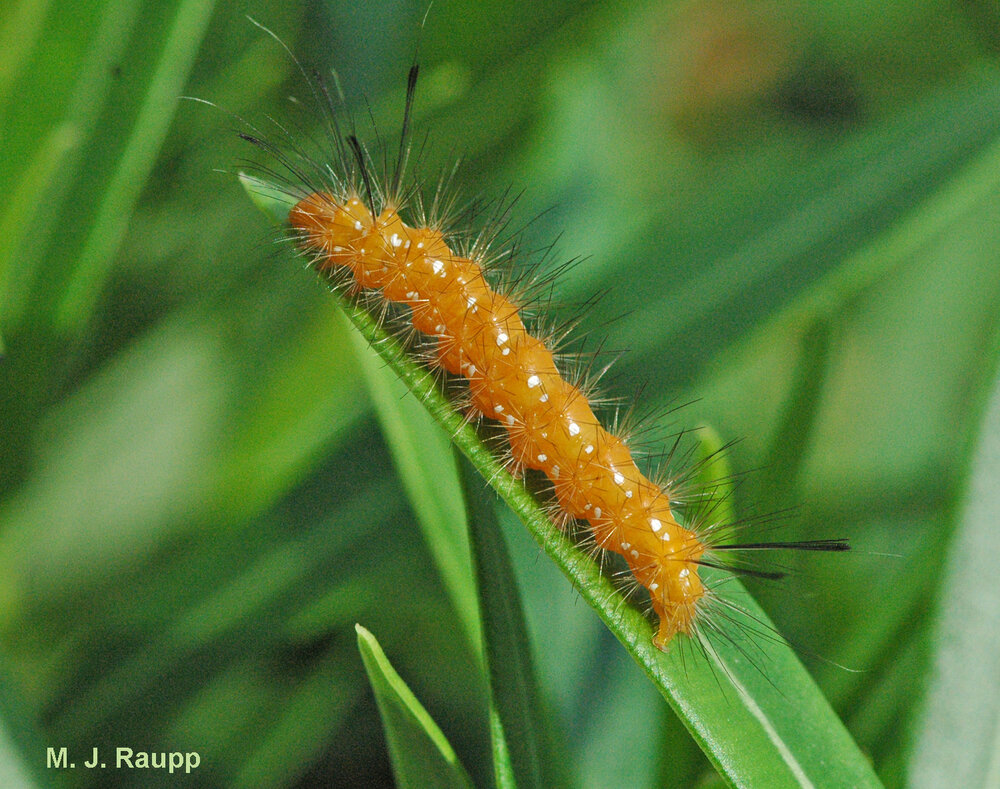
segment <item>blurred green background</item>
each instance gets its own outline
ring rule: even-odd
[[[243,16],[268,24],[309,67],[335,70],[362,129],[369,111],[388,140],[398,131],[407,68],[418,48],[423,75],[416,106],[417,140],[429,135],[421,170],[434,175],[462,156],[456,187],[467,198],[525,190],[515,212],[533,248],[559,237],[557,258],[584,258],[557,283],[556,311],[606,290],[581,327],[612,350],[627,349],[605,387],[651,410],[693,400],[664,429],[710,424],[733,448],[741,515],[795,509],[781,537],[851,537],[856,554],[812,560],[788,582],[755,588],[888,786],[980,786],[996,780],[1000,608],[989,558],[997,555],[998,417],[987,410],[996,372],[1000,298],[1000,12],[991,0],[587,2],[506,3],[436,0],[421,30],[426,4],[175,0],[13,0],[0,9],[0,314],[5,356],[0,365],[0,782],[5,786],[392,786],[392,775],[378,715],[356,650],[354,622],[371,629],[480,785],[491,780],[483,680],[381,437],[348,332],[321,285],[278,243],[231,174],[259,154],[237,138],[231,114],[178,97],[199,96],[268,129],[266,115],[284,120],[307,89],[285,52]],[[712,770],[655,691],[517,523],[508,524],[544,694],[567,781],[581,787],[712,785]],[[45,770],[44,748],[199,751],[203,764],[194,776]]]

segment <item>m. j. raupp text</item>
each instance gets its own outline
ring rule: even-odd
[[[110,763],[103,761],[99,749],[94,747],[86,760],[80,762],[85,769],[103,769],[109,767],[120,769],[146,769],[167,770],[170,774],[182,769],[186,774],[199,767],[201,758],[198,752],[156,752],[136,751],[128,747],[118,747],[114,749],[114,757]],[[46,767],[52,769],[75,769],[78,764],[74,761],[69,761],[68,749],[64,747],[56,748],[49,746],[46,750]]]

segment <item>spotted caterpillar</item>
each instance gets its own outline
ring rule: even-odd
[[[491,288],[478,261],[453,253],[439,229],[407,227],[390,201],[376,215],[353,190],[338,193],[316,192],[294,205],[288,219],[321,271],[337,267],[347,268],[359,287],[378,290],[387,300],[411,307],[413,327],[436,340],[436,364],[468,381],[472,407],[505,427],[515,464],[542,471],[551,482],[559,504],[571,517],[586,520],[598,547],[623,555],[637,579],[648,591],[660,624],[655,643],[663,647],[677,632],[689,633],[705,588],[696,572],[705,547],[694,533],[680,526],[671,511],[669,495],[641,473],[625,443],[602,427],[581,390],[562,377],[546,344],[527,332],[516,305]]]
[[[457,252],[439,222],[427,222],[417,227],[406,224],[401,216],[409,191],[401,187],[408,151],[407,137],[418,70],[415,65],[410,72],[400,151],[394,172],[382,183],[375,179],[373,161],[354,134],[343,134],[328,96],[326,118],[337,161],[334,167],[312,163],[295,148],[291,152],[256,135],[240,135],[272,154],[293,177],[287,191],[295,201],[287,217],[294,240],[316,270],[333,280],[345,275],[352,288],[408,308],[411,325],[433,343],[428,363],[467,381],[470,412],[495,421],[505,429],[511,467],[538,470],[548,478],[563,518],[585,522],[595,546],[622,556],[639,584],[646,589],[659,623],[653,642],[662,649],[679,633],[697,636],[701,610],[714,596],[699,575],[700,566],[726,566],[712,558],[713,551],[774,547],[810,550],[845,550],[846,540],[824,540],[788,543],[713,544],[713,532],[681,526],[674,514],[670,492],[643,475],[624,440],[601,426],[584,391],[561,374],[548,344],[527,329],[514,298],[493,288],[485,272],[487,245],[475,245],[468,253]],[[740,573],[770,577],[778,574],[739,568]]]

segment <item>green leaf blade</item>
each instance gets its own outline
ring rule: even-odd
[[[420,404],[411,396],[395,374],[371,351],[365,338],[356,331],[348,329],[349,334],[384,436],[428,547],[463,627],[468,644],[475,654],[481,649],[481,633],[475,586],[472,572],[464,498],[450,440]]]
[[[389,662],[374,636],[359,624],[356,628],[360,653],[381,714],[398,785],[404,788],[434,786],[443,789],[468,789],[473,785],[446,738]]]
[[[981,583],[995,572],[996,557],[1000,551],[1000,532],[996,527],[1000,504],[996,481],[1000,475],[1000,386],[995,386],[992,400],[983,423],[983,436],[974,458],[962,516],[948,554],[947,568],[941,588],[934,637],[933,674],[936,680],[929,690],[915,728],[915,739],[909,765],[909,785],[921,789],[947,784],[959,786],[997,786],[1000,781],[1000,686],[995,679],[1000,675],[1000,593],[995,583]]]
[[[463,460],[461,470],[469,507],[469,524],[483,624],[486,663],[488,667],[491,692],[491,732],[493,743],[495,773],[498,787],[527,789],[543,786],[539,739],[541,730],[538,694],[526,624],[512,564],[493,507],[492,497],[488,496],[475,468]]]
[[[123,241],[131,215],[165,138],[180,94],[192,67],[215,6],[214,1],[180,0],[148,84],[137,116],[99,204],[85,240],[64,289],[54,317],[57,328],[71,335],[79,331],[91,318],[113,268],[114,256]]]

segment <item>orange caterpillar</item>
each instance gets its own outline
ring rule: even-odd
[[[338,195],[319,191],[298,202],[288,216],[304,247],[315,254],[315,265],[321,270],[346,267],[360,287],[379,290],[387,300],[410,306],[414,327],[437,340],[437,361],[446,371],[468,379],[472,405],[482,415],[500,422],[507,430],[514,463],[541,471],[549,478],[562,509],[571,516],[588,522],[597,546],[624,556],[637,580],[648,590],[660,624],[655,643],[662,649],[677,632],[690,633],[705,588],[698,575],[698,563],[706,548],[694,533],[680,526],[671,512],[669,495],[642,474],[624,443],[601,426],[581,390],[562,378],[545,343],[527,332],[516,306],[488,285],[480,262],[453,254],[440,231],[406,226],[390,203],[376,217],[355,192]]]
[[[713,597],[699,575],[700,566],[722,567],[743,575],[774,578],[781,574],[716,561],[709,552],[779,548],[809,550],[847,550],[846,540],[824,540],[784,543],[718,544],[719,532],[708,528],[701,533],[681,526],[672,512],[670,494],[642,474],[623,440],[602,428],[582,390],[561,376],[549,347],[525,328],[517,304],[491,287],[484,274],[484,253],[456,254],[437,225],[415,228],[404,223],[398,212],[404,201],[401,183],[408,152],[408,131],[417,76],[416,65],[410,71],[399,156],[385,187],[372,178],[372,160],[353,134],[341,134],[336,111],[321,84],[328,132],[338,161],[334,167],[311,160],[281,126],[287,145],[281,147],[249,133],[240,136],[270,153],[291,177],[283,190],[296,201],[287,216],[297,243],[318,270],[331,278],[339,272],[348,274],[351,286],[409,308],[412,326],[435,341],[430,362],[468,382],[471,411],[498,422],[506,429],[513,467],[540,470],[549,479],[562,515],[586,522],[596,546],[623,556],[638,583],[647,590],[660,624],[653,642],[663,650],[677,632],[699,636],[699,613]],[[321,97],[316,85],[310,81],[316,99]],[[318,185],[302,187],[315,178]]]

